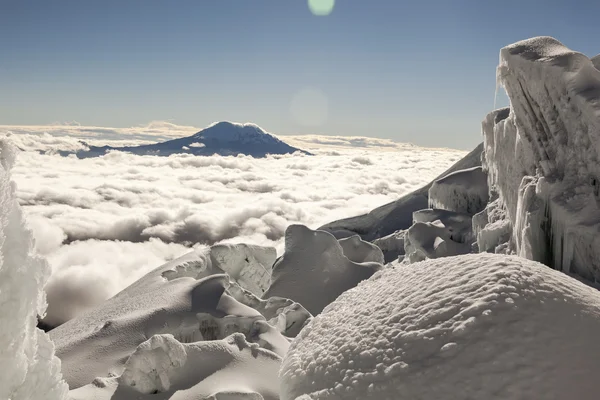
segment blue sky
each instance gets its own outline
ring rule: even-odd
[[[389,138],[404,142],[469,149],[480,141],[480,120],[494,107],[495,71],[500,47],[531,36],[552,35],[574,49],[591,56],[600,52],[599,1],[538,1],[428,0],[407,2],[399,0],[338,0],[330,16],[313,16],[305,0],[105,0],[101,1],[63,0],[0,0],[0,124],[41,124],[74,120],[84,125],[125,127],[145,124],[153,120],[168,120],[178,124],[202,127],[216,120],[251,121],[276,134],[304,134],[359,135]]]

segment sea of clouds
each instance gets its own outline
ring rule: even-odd
[[[79,160],[75,156],[61,157],[55,152],[67,149],[73,150],[89,144],[129,144],[154,142],[193,134],[200,129],[164,123],[154,123],[149,126],[123,129],[57,125],[44,127],[0,127],[0,136],[8,136],[21,150],[13,174],[19,200],[24,209],[35,238],[37,251],[47,257],[54,272],[46,288],[49,306],[46,321],[52,325],[60,324],[82,311],[117,293],[152,269],[187,252],[193,247],[227,241],[272,245],[282,252],[284,231],[289,224],[301,223],[313,228],[334,220],[360,214],[391,201],[425,184],[464,155],[463,151],[443,149],[426,149],[382,139],[334,136],[279,136],[285,142],[316,154],[311,156],[297,154],[264,158],[180,155],[167,157],[139,156],[114,151],[102,157]]]

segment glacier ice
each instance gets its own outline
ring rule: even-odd
[[[281,372],[281,399],[333,400],[352,399],[482,399],[493,400],[516,399],[596,399],[600,351],[600,292],[539,263],[518,257],[483,253],[459,256],[388,268],[343,294],[326,308],[296,337],[283,361]]]
[[[484,144],[483,168],[488,173],[488,181],[492,195],[506,212],[512,232],[506,246],[513,252],[544,263],[562,271],[572,273],[593,282],[600,279],[600,211],[598,207],[600,189],[600,165],[598,161],[600,151],[600,72],[597,68],[597,58],[593,61],[584,55],[570,50],[552,37],[537,37],[510,45],[501,50],[498,76],[510,99],[510,108],[497,110],[489,114],[483,122]]]
[[[10,171],[15,162],[16,150],[5,140],[0,140],[0,312],[2,318],[2,325],[0,329],[0,363],[4,366],[0,378],[0,398],[12,400],[57,400],[66,398],[68,387],[62,379],[59,359],[54,356],[54,347],[47,334],[36,327],[38,316],[45,315],[46,303],[43,287],[50,274],[50,268],[46,261],[35,254],[32,233],[27,227],[21,210],[15,196],[15,187],[10,178]]]

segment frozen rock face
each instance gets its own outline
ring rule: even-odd
[[[265,304],[249,290],[243,289],[237,283],[250,282],[248,289],[261,287],[264,277],[262,271],[270,268],[259,263],[274,260],[274,250],[255,246],[233,245],[199,249],[159,267],[101,305],[71,320],[51,331],[50,335],[57,345],[57,354],[62,361],[64,375],[72,390],[87,385],[97,377],[119,376],[123,373],[127,359],[143,342],[155,335],[170,335],[180,343],[221,340],[235,333],[243,334],[246,340],[274,353],[284,355],[290,343],[284,335],[293,336],[298,329],[311,316],[301,306],[287,299],[275,299],[273,304]],[[149,343],[147,351],[155,353],[165,351],[168,342]],[[262,311],[274,322],[271,326]],[[224,275],[224,271],[230,271],[232,276]],[[247,270],[261,273],[243,273]]]
[[[91,383],[70,392],[70,399],[75,400],[115,400],[146,399],[150,400],[201,399],[272,400],[279,400],[279,392],[277,376],[281,361],[279,356],[252,343],[247,342],[242,334],[236,333],[224,339],[210,342],[180,343],[169,335],[156,335],[141,344],[129,358],[121,376],[108,378],[98,378]]]
[[[600,372],[600,344],[597,339],[600,334],[600,292],[541,264],[515,256],[477,254],[434,260],[386,269],[342,295],[313,320],[295,339],[284,359],[281,374],[281,400],[386,399],[485,399],[490,400],[521,399],[597,399],[597,377]]]
[[[498,110],[488,115],[483,124],[485,157],[484,162],[493,199],[498,199],[498,206],[506,211],[512,230],[510,243],[499,247],[541,262],[563,271],[576,274],[590,281],[600,280],[600,211],[598,207],[600,196],[600,72],[591,60],[582,54],[570,50],[551,37],[538,37],[513,44],[501,49],[498,76],[511,101],[511,109]],[[491,244],[479,243],[479,247],[491,248]],[[478,235],[478,242],[488,240],[484,236]],[[506,225],[499,229],[505,234]],[[485,215],[477,218],[485,220]]]
[[[43,287],[50,274],[50,268],[45,260],[35,255],[32,233],[27,227],[21,210],[15,196],[15,188],[10,179],[10,172],[15,160],[15,149],[5,141],[1,139],[0,144],[0,364],[4,367],[0,377],[0,399],[27,400],[33,399],[48,400],[65,399],[68,388],[61,376],[59,359],[54,356],[54,346],[46,333],[36,328],[38,316],[44,316],[46,308],[46,301]]]
[[[278,259],[274,266],[271,285],[263,297],[268,298],[273,296],[289,298],[301,304],[313,315],[320,313],[323,308],[345,291],[355,286],[361,281],[369,278],[373,273],[382,268],[380,263],[371,261],[358,263],[350,260],[344,254],[342,247],[333,235],[324,231],[314,231],[302,225],[292,225],[287,228],[285,235],[285,251],[282,257]]]
[[[434,181],[429,191],[429,203],[431,208],[435,208],[473,215],[483,210],[489,199],[487,177],[480,166],[457,171]]]

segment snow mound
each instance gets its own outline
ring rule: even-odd
[[[487,175],[483,172],[480,166],[457,171],[443,177],[435,181],[429,190],[429,203],[431,208],[438,208],[461,213],[476,214],[484,209],[489,199],[487,180]]]
[[[265,317],[256,309],[238,300],[226,290],[232,286],[234,294],[244,293],[244,298],[255,299],[255,303],[261,305],[261,301],[251,292],[238,286],[224,271],[240,272],[239,263],[240,254],[254,262],[244,262],[250,271],[263,270],[264,266],[258,268],[256,260],[267,260],[274,255],[271,250],[255,246],[236,245],[232,246],[214,246],[217,251],[213,254],[213,248],[204,248],[185,255],[154,270],[106,302],[52,330],[49,334],[56,344],[57,354],[62,361],[65,378],[72,389],[89,384],[94,378],[121,375],[125,367],[125,362],[138,346],[152,336],[169,334],[182,343],[210,340],[220,340],[234,333],[243,333],[248,341],[283,355],[289,345],[288,340],[277,327],[268,324]],[[285,298],[276,310],[269,310],[271,319],[302,323],[311,316],[304,310]],[[213,256],[220,261],[213,265]]]
[[[359,235],[354,235],[350,237],[341,239],[340,238],[339,243],[342,248],[344,256],[345,256],[350,260],[357,263],[368,262],[375,262],[380,264],[384,264],[384,257],[380,248],[373,244],[362,240]]]
[[[497,77],[510,98],[512,108],[493,111],[483,122],[485,152],[484,163],[493,200],[499,199],[498,207],[504,210],[508,221],[501,226],[498,220],[489,222],[497,227],[480,227],[481,232],[490,232],[491,240],[497,234],[504,237],[508,226],[512,227],[509,241],[499,246],[500,251],[510,251],[525,257],[536,260],[568,273],[573,273],[592,282],[600,280],[600,163],[600,72],[591,60],[584,55],[570,50],[555,39],[548,37],[537,37],[510,45],[501,50]],[[491,248],[497,240],[493,240],[486,247]],[[480,241],[491,241],[483,237],[478,234]],[[485,221],[485,215],[476,219]]]
[[[289,298],[301,304],[313,315],[320,313],[324,307],[345,291],[355,286],[361,281],[370,277],[373,273],[382,268],[382,264],[375,262],[366,262],[358,263],[350,260],[344,255],[342,247],[333,235],[324,231],[314,231],[302,225],[292,225],[287,228],[285,235],[285,252],[274,264],[271,286],[263,297],[268,298],[274,296]]]
[[[293,342],[284,360],[280,374],[282,400],[302,399],[467,399],[598,399],[597,377],[600,372],[600,344],[597,339],[600,334],[600,292],[539,263],[512,256],[477,254],[428,261],[386,269],[342,295],[310,323]]]
[[[252,343],[248,343],[242,334],[236,333],[222,340],[182,344],[169,335],[156,335],[141,344],[128,359],[123,374],[118,377],[96,379],[90,384],[71,391],[70,396],[72,400],[126,400],[133,399],[164,400],[168,399],[279,400],[277,376],[281,361],[279,356]]]
[[[27,228],[23,215],[15,196],[15,188],[10,179],[10,171],[15,162],[16,150],[5,140],[0,140],[0,323],[0,364],[4,365],[0,378],[0,399],[27,400],[32,399],[47,400],[64,399],[68,389],[61,376],[59,359],[54,356],[54,347],[47,334],[36,328],[38,316],[44,316],[46,308],[46,301],[43,287],[50,274],[50,268],[45,260],[34,254],[34,245],[31,231]]]

